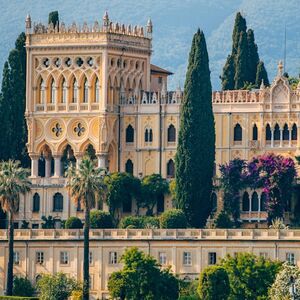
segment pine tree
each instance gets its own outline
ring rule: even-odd
[[[49,13],[48,22],[48,24],[52,23],[54,27],[57,27],[59,24],[59,15],[58,11],[53,11]]]
[[[176,159],[176,201],[177,207],[183,209],[192,227],[204,227],[210,210],[210,198],[215,156],[215,137],[214,120],[212,108],[212,91],[210,77],[209,62],[206,44],[205,37],[202,31],[198,30],[194,36],[189,58],[189,64],[186,76],[184,92],[184,98],[182,106],[178,144]]]
[[[236,64],[234,82],[235,80],[235,89],[239,89],[243,88],[248,81],[249,76],[248,75],[248,49],[247,36],[245,32],[241,32],[238,47],[236,59],[235,64]]]
[[[255,83],[256,77],[257,68],[259,61],[259,57],[257,44],[255,42],[254,33],[252,29],[248,29],[247,33],[248,53],[248,76],[249,76],[247,80],[250,83]]]
[[[256,87],[258,87],[259,88],[263,80],[265,86],[269,86],[269,82],[267,72],[264,65],[263,61],[259,61],[259,63],[257,67],[256,79],[255,84],[256,82]]]
[[[222,90],[233,90],[234,88],[234,74],[235,76],[234,56],[232,55],[228,55],[226,63],[223,69],[223,74],[221,78],[222,80]]]

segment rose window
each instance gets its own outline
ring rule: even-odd
[[[76,127],[75,126],[74,131],[77,135],[79,137],[83,135],[86,129],[85,128],[81,123],[78,123]]]

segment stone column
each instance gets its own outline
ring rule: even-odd
[[[38,164],[39,156],[37,155],[33,155],[35,156],[30,156],[31,158],[31,177],[34,178],[38,177]]]
[[[271,128],[271,146],[273,149],[274,145],[274,130],[275,129]]]
[[[289,131],[289,147],[293,146],[292,145],[292,138],[291,140],[292,132],[292,127]]]
[[[61,155],[56,155],[52,156],[54,157],[54,176],[52,177],[61,177]]]
[[[47,178],[51,177],[51,159],[52,158],[48,157],[46,158],[45,159],[45,177]]]
[[[98,155],[97,153],[98,163],[98,167],[103,169],[107,169],[107,163],[108,153],[99,153]]]
[[[281,127],[280,132],[280,147],[284,146],[283,145],[283,130]]]
[[[82,160],[83,154],[77,154],[76,156],[75,154],[76,162],[76,168],[78,169]]]

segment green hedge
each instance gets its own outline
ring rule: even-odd
[[[160,228],[167,229],[182,229],[187,228],[187,220],[185,215],[183,211],[178,209],[170,209],[172,210],[165,211],[160,217]]]
[[[7,300],[11,299],[16,300],[25,300],[23,299],[27,300],[25,299],[32,300],[39,300],[39,298],[33,297],[28,297],[12,296],[0,296],[0,300]]]
[[[120,222],[119,227],[125,229],[135,229],[154,228],[159,228],[159,219],[158,217],[144,216],[128,216],[123,218],[122,218]]]

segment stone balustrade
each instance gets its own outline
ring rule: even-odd
[[[283,230],[271,229],[92,229],[90,232],[90,239],[93,240],[258,240],[262,241],[271,240],[292,240],[300,241],[300,230],[282,229]],[[83,240],[83,230],[79,229],[41,229],[25,230],[19,229],[15,231],[15,241],[36,240]],[[0,230],[0,240],[7,240],[7,230]]]

